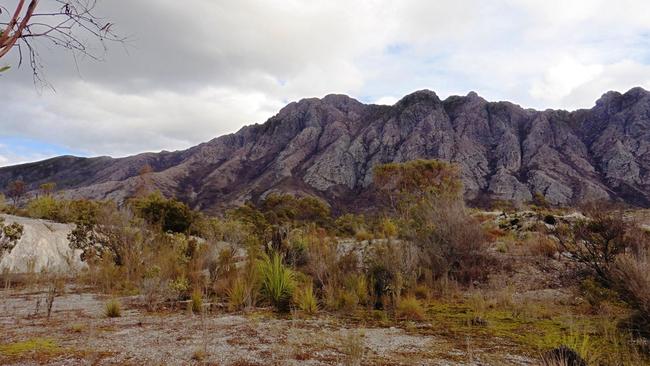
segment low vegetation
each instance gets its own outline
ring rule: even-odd
[[[618,211],[591,208],[582,219],[566,219],[561,209],[552,207],[537,194],[531,211],[519,216],[516,210],[505,211],[497,218],[464,206],[458,169],[453,166],[436,160],[382,165],[375,169],[375,192],[380,203],[374,212],[334,214],[328,205],[318,198],[271,194],[213,218],[193,210],[180,201],[147,190],[119,205],[110,201],[67,200],[57,196],[53,185],[41,186],[39,196],[27,201],[18,184],[11,197],[15,205],[0,205],[4,212],[76,224],[69,236],[72,248],[79,249],[88,267],[67,281],[112,296],[105,306],[105,317],[114,318],[123,315],[119,296],[138,295],[146,312],[178,311],[183,303],[191,313],[209,316],[213,304],[225,311],[251,313],[257,308],[272,308],[277,316],[320,316],[325,312],[346,321],[381,326],[399,326],[412,333],[433,335],[465,345],[470,337],[474,341],[503,339],[520,352],[550,365],[561,364],[561,357],[579,357],[590,364],[632,364],[645,360],[650,329],[650,236]],[[366,353],[363,335],[352,332],[341,340],[344,364],[360,365]],[[22,234],[22,227],[0,223],[0,253],[10,250]],[[203,348],[191,356],[196,361],[203,361],[207,356]],[[559,288],[576,295],[561,301]],[[549,298],[526,297],[546,292],[553,295]]]

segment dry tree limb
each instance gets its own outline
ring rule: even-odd
[[[94,60],[101,60],[102,54],[107,51],[106,42],[113,42],[123,43],[127,40],[113,31],[113,23],[106,21],[97,15],[97,0],[30,0],[28,5],[26,0],[19,0],[15,7],[14,11],[10,13],[6,7],[0,7],[0,60],[14,49],[18,54],[18,66],[22,66],[24,54],[26,51],[35,82],[43,82],[40,76],[40,71],[43,67],[34,41],[38,40],[47,44],[65,49],[71,52],[76,62],[77,58],[81,56],[90,58]],[[102,47],[98,51],[92,47],[94,42]],[[8,20],[4,17],[12,14]]]

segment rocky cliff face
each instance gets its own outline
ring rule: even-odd
[[[35,163],[0,169],[0,188],[15,179],[21,178],[35,188],[42,182],[55,181],[67,196],[122,199],[133,193],[139,183],[138,171],[147,163],[154,171],[147,180],[167,195],[175,195],[197,208],[210,211],[256,199],[272,191],[313,194],[323,197],[336,207],[360,204],[366,188],[371,184],[373,167],[377,164],[423,158],[437,158],[457,163],[461,168],[468,200],[489,198],[527,202],[537,191],[555,204],[570,204],[599,199],[615,199],[642,206],[650,206],[650,93],[638,87],[625,93],[607,92],[592,109],[572,112],[557,110],[536,111],[506,102],[488,102],[474,93],[440,100],[434,92],[425,90],[408,95],[393,106],[366,105],[344,95],[329,95],[321,99],[311,98],[289,104],[264,124],[245,127],[234,134],[223,136],[184,151],[139,155],[120,159],[61,157]]]

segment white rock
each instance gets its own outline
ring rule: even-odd
[[[69,245],[68,234],[72,231],[73,225],[56,223],[49,221],[7,215],[3,215],[6,224],[17,223],[23,225],[24,231],[22,236],[10,253],[3,256],[0,262],[0,271],[8,270],[13,273],[23,273],[49,271],[70,271],[87,266],[80,259],[81,250],[72,250]]]

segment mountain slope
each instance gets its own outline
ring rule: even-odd
[[[403,161],[420,158],[436,158],[455,162],[460,165],[468,199],[479,200],[488,198],[521,201],[530,200],[535,192],[542,193],[551,203],[570,204],[603,198],[618,199],[641,206],[650,206],[650,93],[638,87],[625,93],[607,92],[592,109],[572,112],[557,110],[536,111],[505,102],[488,102],[474,93],[440,100],[434,92],[425,90],[410,94],[392,106],[366,105],[344,95],[329,95],[321,99],[311,98],[289,104],[264,124],[244,127],[236,133],[217,138],[184,151],[141,154],[121,159],[60,157],[36,163],[0,168],[0,188],[12,180],[22,179],[33,188],[44,182],[54,181],[67,196],[122,199],[133,193],[139,183],[138,173],[145,164],[151,165],[154,172],[148,178],[154,186],[169,195],[177,196],[197,208],[210,211],[256,199],[273,190],[320,195],[336,207],[363,204],[364,190],[372,181],[372,167],[379,163]]]

